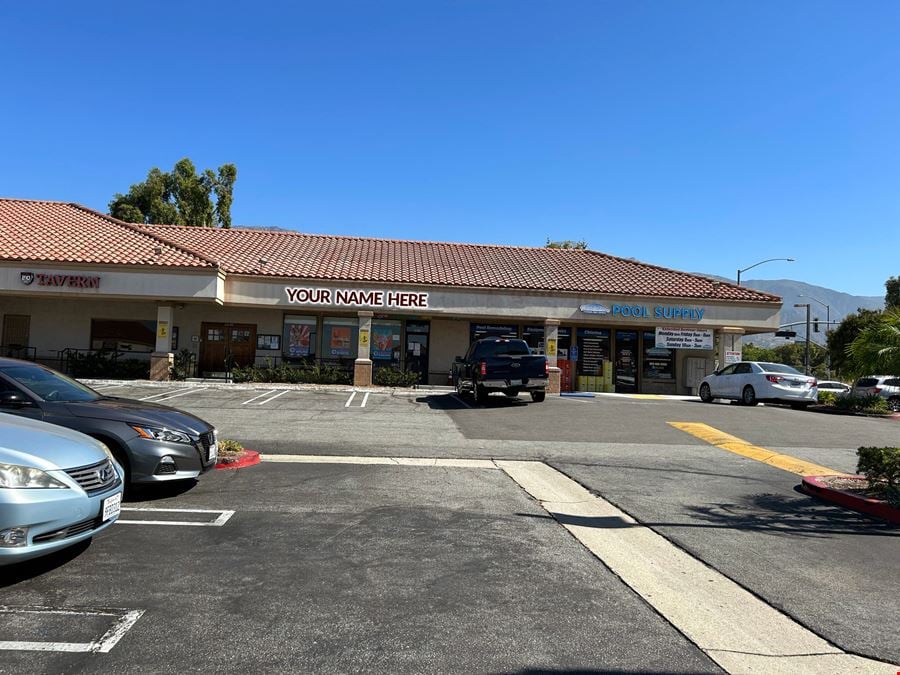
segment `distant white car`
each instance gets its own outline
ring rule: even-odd
[[[729,365],[704,378],[701,382],[699,390],[700,397],[703,402],[710,403],[717,399],[730,399],[752,406],[760,402],[773,402],[788,403],[795,408],[804,408],[817,401],[817,380],[800,372],[792,367],[782,364],[762,362],[741,362]]]
[[[832,393],[839,397],[847,396],[851,390],[851,386],[839,381],[820,380],[817,385],[818,393],[820,394],[824,392]]]

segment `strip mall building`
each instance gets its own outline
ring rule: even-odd
[[[0,308],[3,352],[54,364],[71,351],[107,349],[150,360],[152,378],[166,379],[173,352],[188,349],[195,355],[200,375],[222,374],[228,364],[327,362],[352,369],[357,386],[371,385],[373,369],[388,367],[419,371],[423,383],[446,384],[454,357],[465,352],[471,340],[487,336],[521,337],[551,361],[552,385],[561,389],[678,394],[692,393],[705,373],[740,358],[742,336],[778,328],[781,298],[715,280],[592,251],[388,240],[247,229],[229,230],[125,223],[73,203],[0,199]]]

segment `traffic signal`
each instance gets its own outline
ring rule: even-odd
[[[788,339],[796,337],[797,334],[796,331],[788,330],[780,330],[775,332],[775,337],[782,337]]]
[[[818,333],[819,331],[819,319],[815,318],[813,322],[814,332]]]

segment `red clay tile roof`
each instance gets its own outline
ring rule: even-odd
[[[230,230],[152,224],[143,228],[166,240],[199,251],[215,259],[226,273],[322,280],[419,284],[486,288],[576,292],[580,293],[765,302],[782,302],[779,297],[703,277],[592,251],[375,239],[234,228]]]
[[[40,262],[150,265],[158,267],[213,267],[215,262],[203,256],[160,240],[132,224],[125,223],[78,205],[61,202],[12,199],[0,199],[0,260]]]
[[[0,261],[151,265],[167,267],[218,267],[226,273],[326,281],[346,281],[432,285],[496,289],[517,289],[595,294],[781,303],[780,297],[724,282],[593,251],[358,238],[236,228],[229,230],[166,225],[140,225],[125,223],[76,204],[0,198]]]

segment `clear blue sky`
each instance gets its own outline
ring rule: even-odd
[[[111,195],[142,179],[152,165],[167,169],[187,155],[202,169],[233,161],[239,168],[233,212],[235,224],[287,226],[308,232],[543,246],[546,239],[586,239],[593,249],[689,271],[734,276],[736,269],[770,257],[795,257],[797,263],[771,263],[747,273],[744,278],[792,278],[857,294],[884,295],[883,281],[900,270],[900,2],[625,2],[546,2],[478,0],[133,3],[115,2],[4,2],[0,8],[0,59],[4,89],[0,97],[0,195],[76,201],[104,211]]]

